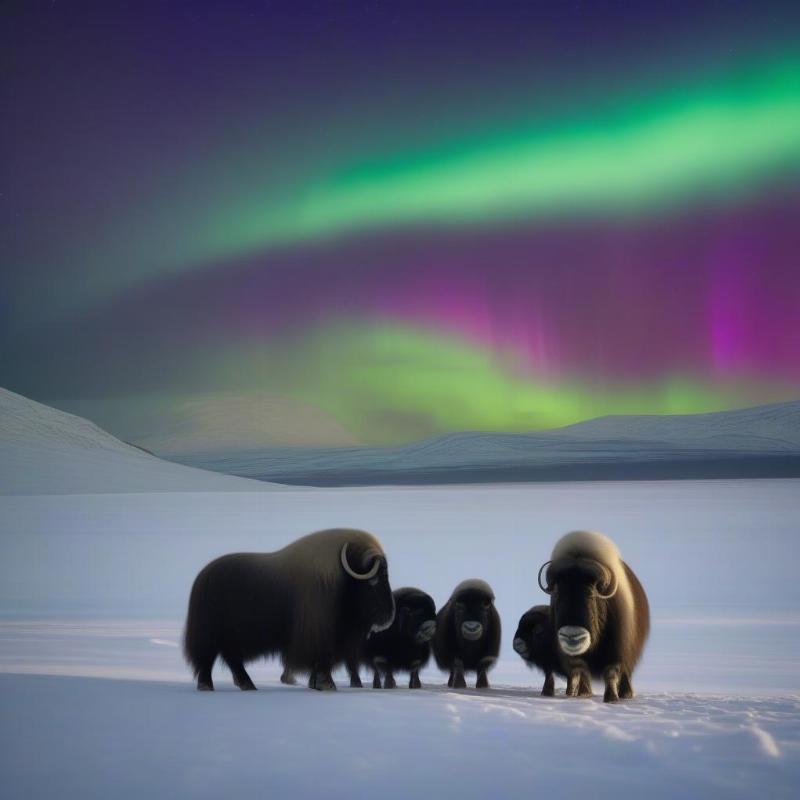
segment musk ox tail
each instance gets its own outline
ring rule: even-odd
[[[207,582],[207,573],[204,569],[196,578],[192,587],[183,639],[183,651],[186,660],[192,668],[195,678],[204,667],[210,669],[219,651],[218,644],[218,625],[209,602]]]

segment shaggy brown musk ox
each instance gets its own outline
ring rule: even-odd
[[[605,536],[596,532],[576,531],[563,536],[555,545],[550,560],[543,565],[539,572],[540,587],[551,596],[551,608],[561,662],[568,681],[567,694],[571,696],[588,696],[592,693],[590,676],[602,677],[605,683],[604,701],[610,702],[633,697],[632,673],[642,653],[649,631],[649,604],[643,588],[635,574],[622,559],[615,544]],[[545,584],[541,583],[545,571]]]
[[[394,603],[388,578],[386,557],[378,540],[368,532],[346,529],[332,529],[308,535],[273,553],[233,553],[214,560],[200,571],[191,590],[183,650],[196,675],[198,690],[213,690],[211,671],[217,656],[221,656],[232,672],[235,683],[241,690],[256,689],[243,664],[259,657],[279,655],[287,671],[309,672],[311,689],[336,689],[330,673],[336,665],[357,657],[368,633],[389,627],[394,617]]]
[[[455,688],[466,687],[464,672],[473,671],[477,673],[476,688],[489,688],[487,673],[494,664],[499,653],[501,633],[500,618],[494,606],[494,594],[491,588],[484,580],[470,579],[462,582],[455,588],[450,598],[437,615],[436,630],[433,642],[434,655],[439,668],[449,672],[448,686]]]

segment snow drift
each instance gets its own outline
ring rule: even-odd
[[[132,492],[209,491],[256,491],[269,488],[267,484],[213,473],[164,461],[139,448],[123,442],[85,419],[59,411],[4,389],[0,391],[0,494],[64,494]]]

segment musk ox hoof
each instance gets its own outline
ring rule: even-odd
[[[633,699],[635,695],[629,676],[624,673],[619,685],[619,695],[621,699]]]
[[[309,688],[319,691],[336,691],[336,686],[330,674],[316,674],[312,674],[312,675],[309,681]]]
[[[478,676],[476,683],[476,689],[482,689],[489,688],[489,684],[487,676],[485,672],[481,672]]]
[[[236,684],[238,688],[242,691],[256,691],[257,687],[251,681],[247,683],[242,682]]]
[[[456,674],[453,679],[452,688],[466,688],[467,686],[465,678],[463,674]]]
[[[292,672],[288,670],[284,670],[280,677],[280,683],[287,685],[296,685],[297,681]]]
[[[422,688],[422,685],[418,675],[412,674],[410,678],[409,685],[409,689],[415,689]]]
[[[350,688],[363,688],[362,682],[359,676],[351,676],[350,681]]]
[[[570,697],[581,698],[587,698],[593,696],[593,692],[589,689],[585,687],[581,686],[582,687],[568,687],[566,692],[566,696]]]
[[[384,679],[384,689],[392,689],[396,688],[396,682],[392,674],[387,674]]]
[[[198,682],[197,687],[197,691],[214,691],[213,684],[208,682]]]
[[[614,702],[619,702],[620,698],[616,691],[606,690],[603,698],[603,702],[607,703]]]
[[[554,697],[555,691],[553,686],[544,686],[541,692],[541,696],[548,697]]]

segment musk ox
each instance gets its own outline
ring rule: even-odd
[[[273,553],[239,553],[222,556],[202,568],[191,589],[183,652],[193,668],[199,690],[213,690],[212,667],[218,655],[226,662],[239,689],[256,689],[243,664],[261,656],[280,655],[288,676],[294,671],[310,672],[309,687],[320,690],[336,688],[330,673],[337,664],[356,658],[368,633],[389,627],[394,617],[394,604],[388,579],[386,555],[377,539],[367,532],[347,529],[335,529],[310,534]]]
[[[406,671],[410,672],[409,689],[421,688],[419,672],[429,661],[431,648],[430,643],[436,629],[436,609],[433,599],[426,593],[416,588],[406,587],[394,590],[395,617],[391,627],[369,636],[364,645],[362,662],[373,669],[373,688],[381,689],[381,672],[384,677],[383,688],[390,689],[396,686],[394,671]],[[350,668],[351,685],[360,685],[356,666],[355,672]]]
[[[590,676],[603,677],[605,684],[604,702],[612,702],[633,697],[632,673],[640,657],[649,632],[649,607],[646,595],[637,577],[621,557],[615,544],[601,533],[578,531],[567,534],[556,543],[549,561],[539,569],[539,586],[551,596],[551,609],[561,663],[568,680],[567,694],[571,696],[588,696],[592,694]],[[544,583],[541,574],[546,570]]]
[[[459,688],[466,687],[464,672],[473,671],[477,673],[476,688],[489,688],[487,672],[494,664],[499,653],[501,634],[500,618],[494,606],[494,594],[491,588],[484,580],[470,579],[462,582],[455,588],[450,598],[437,615],[435,635],[433,641],[434,655],[439,668],[449,672],[448,687]]]
[[[531,608],[522,615],[513,641],[513,648],[531,668],[536,667],[546,674],[541,694],[545,696],[553,696],[555,691],[554,686],[554,672],[565,677],[557,649],[555,630],[552,621],[551,607],[546,605],[539,605]]]

